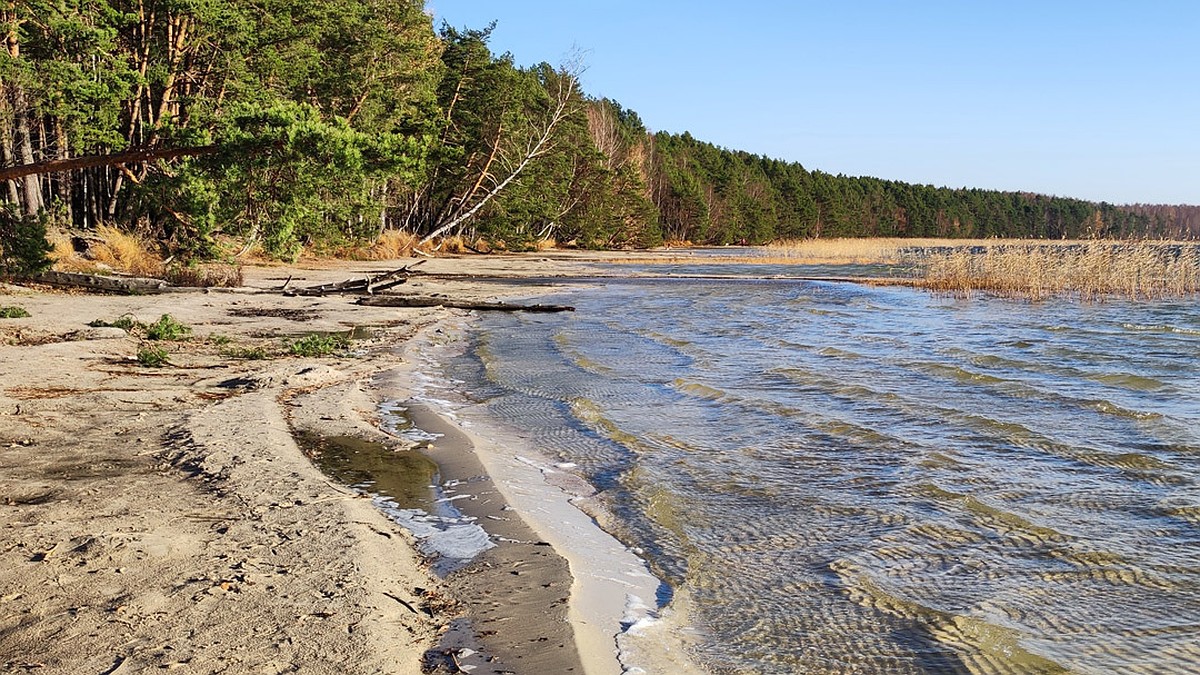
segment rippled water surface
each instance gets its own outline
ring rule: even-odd
[[[1200,661],[1200,352],[1200,313],[1194,303],[1081,303],[942,298],[911,289],[810,282],[633,280],[571,291],[574,314],[487,316],[469,351],[448,368],[491,413],[524,429],[540,449],[576,465],[609,499],[627,543],[642,547],[656,572],[691,598],[691,622],[702,635],[694,656],[714,672],[1196,672]]]

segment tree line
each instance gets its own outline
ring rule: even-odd
[[[419,0],[9,0],[0,2],[0,195],[9,239],[35,222],[77,231],[108,224],[139,232],[186,259],[257,246],[275,257],[290,258],[304,247],[330,247],[399,230],[423,237],[459,235],[517,249],[547,238],[582,247],[652,246],[668,240],[704,244],[761,243],[779,238],[852,236],[1041,237],[1195,235],[1198,215],[1194,207],[1126,207],[1037,194],[942,188],[810,171],[799,164],[717,147],[684,134],[650,133],[635,112],[609,99],[591,97],[578,86],[579,66],[519,65],[488,47],[491,29],[436,28]]]

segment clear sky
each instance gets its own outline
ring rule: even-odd
[[[614,99],[638,112],[651,131],[688,132],[717,145],[799,162],[809,169],[947,186],[1030,191],[1118,203],[1200,203],[1200,0],[823,0],[658,1],[652,0],[427,0],[436,23],[477,29],[498,21],[491,43],[494,52],[511,52],[519,65],[563,62],[575,47],[583,53],[585,92]]]

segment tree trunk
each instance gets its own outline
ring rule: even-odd
[[[35,160],[33,141],[30,134],[29,115],[29,108],[23,87],[18,83],[11,83],[8,89],[10,107],[13,116],[14,148],[17,159],[24,164],[32,164]],[[42,208],[40,181],[36,174],[21,176],[18,185],[20,199],[24,215],[36,215]],[[12,21],[6,39],[7,54],[15,63],[20,61],[20,44],[16,21]]]
[[[9,123],[8,96],[7,91],[2,82],[0,82],[0,159],[5,167],[15,164],[15,158],[13,148],[13,129]],[[9,203],[16,204],[20,203],[20,195],[17,182],[11,179],[5,181],[5,194]]]
[[[0,169],[0,180],[22,179],[48,173],[127,164],[215,153],[219,149],[214,145],[179,148],[142,148],[112,154],[84,156],[62,160],[50,160],[39,162],[30,162],[17,166]]]
[[[72,175],[60,176],[56,184],[56,191],[55,196],[65,210],[65,222],[73,222],[73,186]],[[61,119],[55,119],[54,127],[57,160],[66,160],[70,158],[70,151],[66,131]]]

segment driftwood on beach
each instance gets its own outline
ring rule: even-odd
[[[406,282],[409,276],[418,273],[413,269],[425,262],[424,260],[373,277],[369,275],[365,277],[349,279],[343,281],[290,290],[285,287],[283,291],[285,295],[316,296],[339,293],[363,293],[370,294],[397,286]]]
[[[395,287],[406,282],[410,276],[422,273],[413,269],[426,261],[422,261],[373,277],[355,278],[288,291],[286,282],[283,291],[285,295],[312,296],[322,296],[328,294],[347,293],[366,294],[356,300],[358,305],[382,307],[441,307],[470,310],[499,311],[552,312],[574,311],[574,307],[561,305],[521,304],[455,299],[443,296],[420,296],[374,295],[374,293]]]
[[[137,277],[123,277],[104,275],[46,271],[23,278],[28,281],[57,287],[82,288],[102,292],[124,294],[145,294],[162,292],[168,287],[169,283],[162,279]]]
[[[441,296],[409,296],[387,295],[385,296],[369,296],[358,298],[357,304],[368,306],[397,307],[441,307],[472,310],[495,311],[558,312],[575,310],[573,306],[536,304],[528,305],[500,302],[493,302],[458,300]]]

